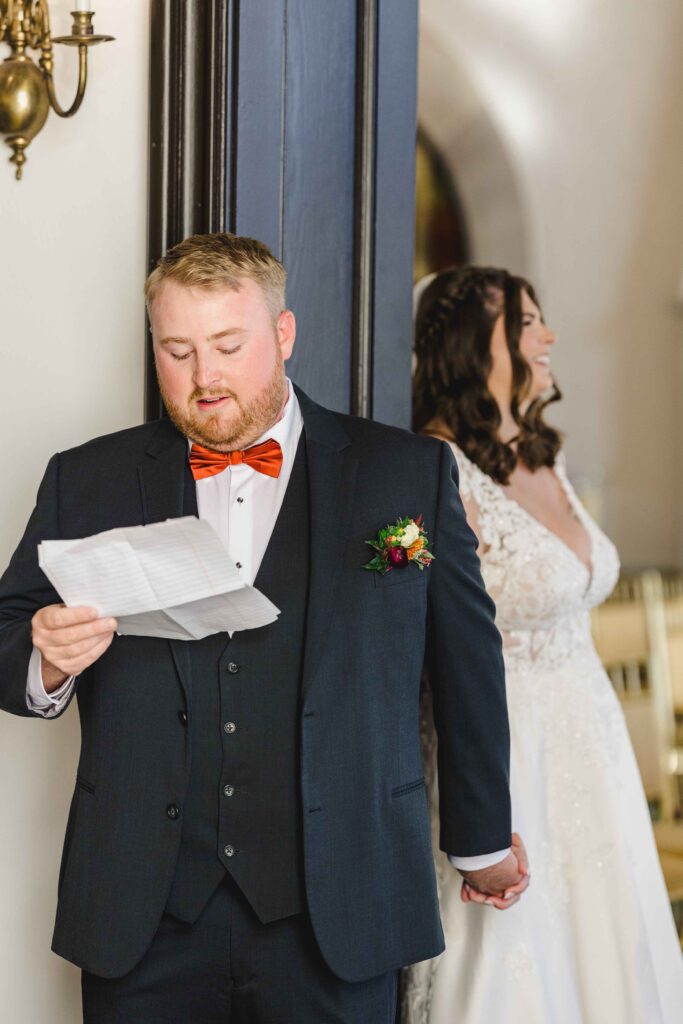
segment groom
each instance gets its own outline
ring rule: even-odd
[[[418,704],[423,664],[429,669],[437,726],[442,847],[466,877],[468,898],[509,907],[527,885],[522,844],[511,845],[508,781],[508,730],[500,641],[458,495],[455,462],[443,443],[321,408],[287,380],[284,367],[295,341],[295,316],[285,308],[285,271],[265,246],[248,238],[218,233],[191,237],[168,251],[146,283],[158,380],[170,418],[100,438],[50,459],[29,526],[0,584],[0,705],[12,714],[57,717],[77,692],[83,741],[62,859],[53,950],[83,968],[84,1020],[90,1024],[224,1022],[390,1024],[395,1010],[397,968],[440,953],[442,946],[419,737]],[[45,539],[75,537],[183,515],[198,515],[212,523],[246,582],[253,583],[282,610],[279,619],[266,627],[189,642],[116,635],[116,622],[88,608],[65,608],[37,565],[36,544]],[[379,530],[401,517],[419,518],[434,559],[420,570],[418,527],[410,525],[387,573],[366,569]]]

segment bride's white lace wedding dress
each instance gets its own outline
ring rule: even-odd
[[[447,947],[443,956],[404,971],[402,1024],[673,1024],[683,1021],[683,962],[660,869],[646,803],[620,706],[591,641],[590,610],[606,598],[616,582],[619,565],[615,548],[582,507],[567,478],[561,456],[555,470],[576,516],[588,531],[592,544],[591,568],[453,445],[460,471],[461,495],[478,511],[484,581],[497,606],[497,624],[503,636],[511,736],[511,785],[514,829],[523,837],[530,859],[531,885],[519,903],[505,912],[459,900],[461,878],[439,850],[433,730],[426,711],[425,735],[428,785],[433,817],[438,882]]]

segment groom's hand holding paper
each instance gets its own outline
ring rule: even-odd
[[[50,605],[39,610],[32,618],[32,643],[41,653],[41,672],[43,684],[47,693],[52,693],[70,676],[78,675],[91,665],[104,653],[111,643],[117,626],[116,620],[111,618],[99,618],[96,608],[68,607],[62,605]]]
[[[118,528],[83,539],[42,542],[38,547],[39,565],[68,607],[50,606],[37,613],[33,621],[34,644],[43,653],[44,682],[54,688],[68,674],[76,674],[94,662],[108,647],[114,630],[123,635],[153,636],[187,640],[200,639],[216,632],[258,628],[276,620],[279,610],[259,591],[245,583],[212,527],[204,520],[186,517],[145,526]],[[46,662],[60,670],[62,679],[50,672]]]

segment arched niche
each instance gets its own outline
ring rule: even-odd
[[[458,61],[431,29],[423,27],[420,34],[418,93],[418,122],[425,135],[438,150],[449,168],[462,209],[468,240],[469,257],[472,262],[503,266],[521,274],[533,276],[534,264],[528,229],[529,221],[513,165],[502,136],[490,115],[483,99]]]

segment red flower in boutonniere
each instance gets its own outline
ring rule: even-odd
[[[388,525],[380,530],[376,540],[367,540],[365,543],[372,547],[377,553],[363,568],[380,572],[382,576],[396,567],[404,567],[412,562],[422,571],[435,558],[428,548],[429,543],[427,534],[422,525],[423,518],[422,513],[416,520],[409,518],[399,518],[394,525]]]

